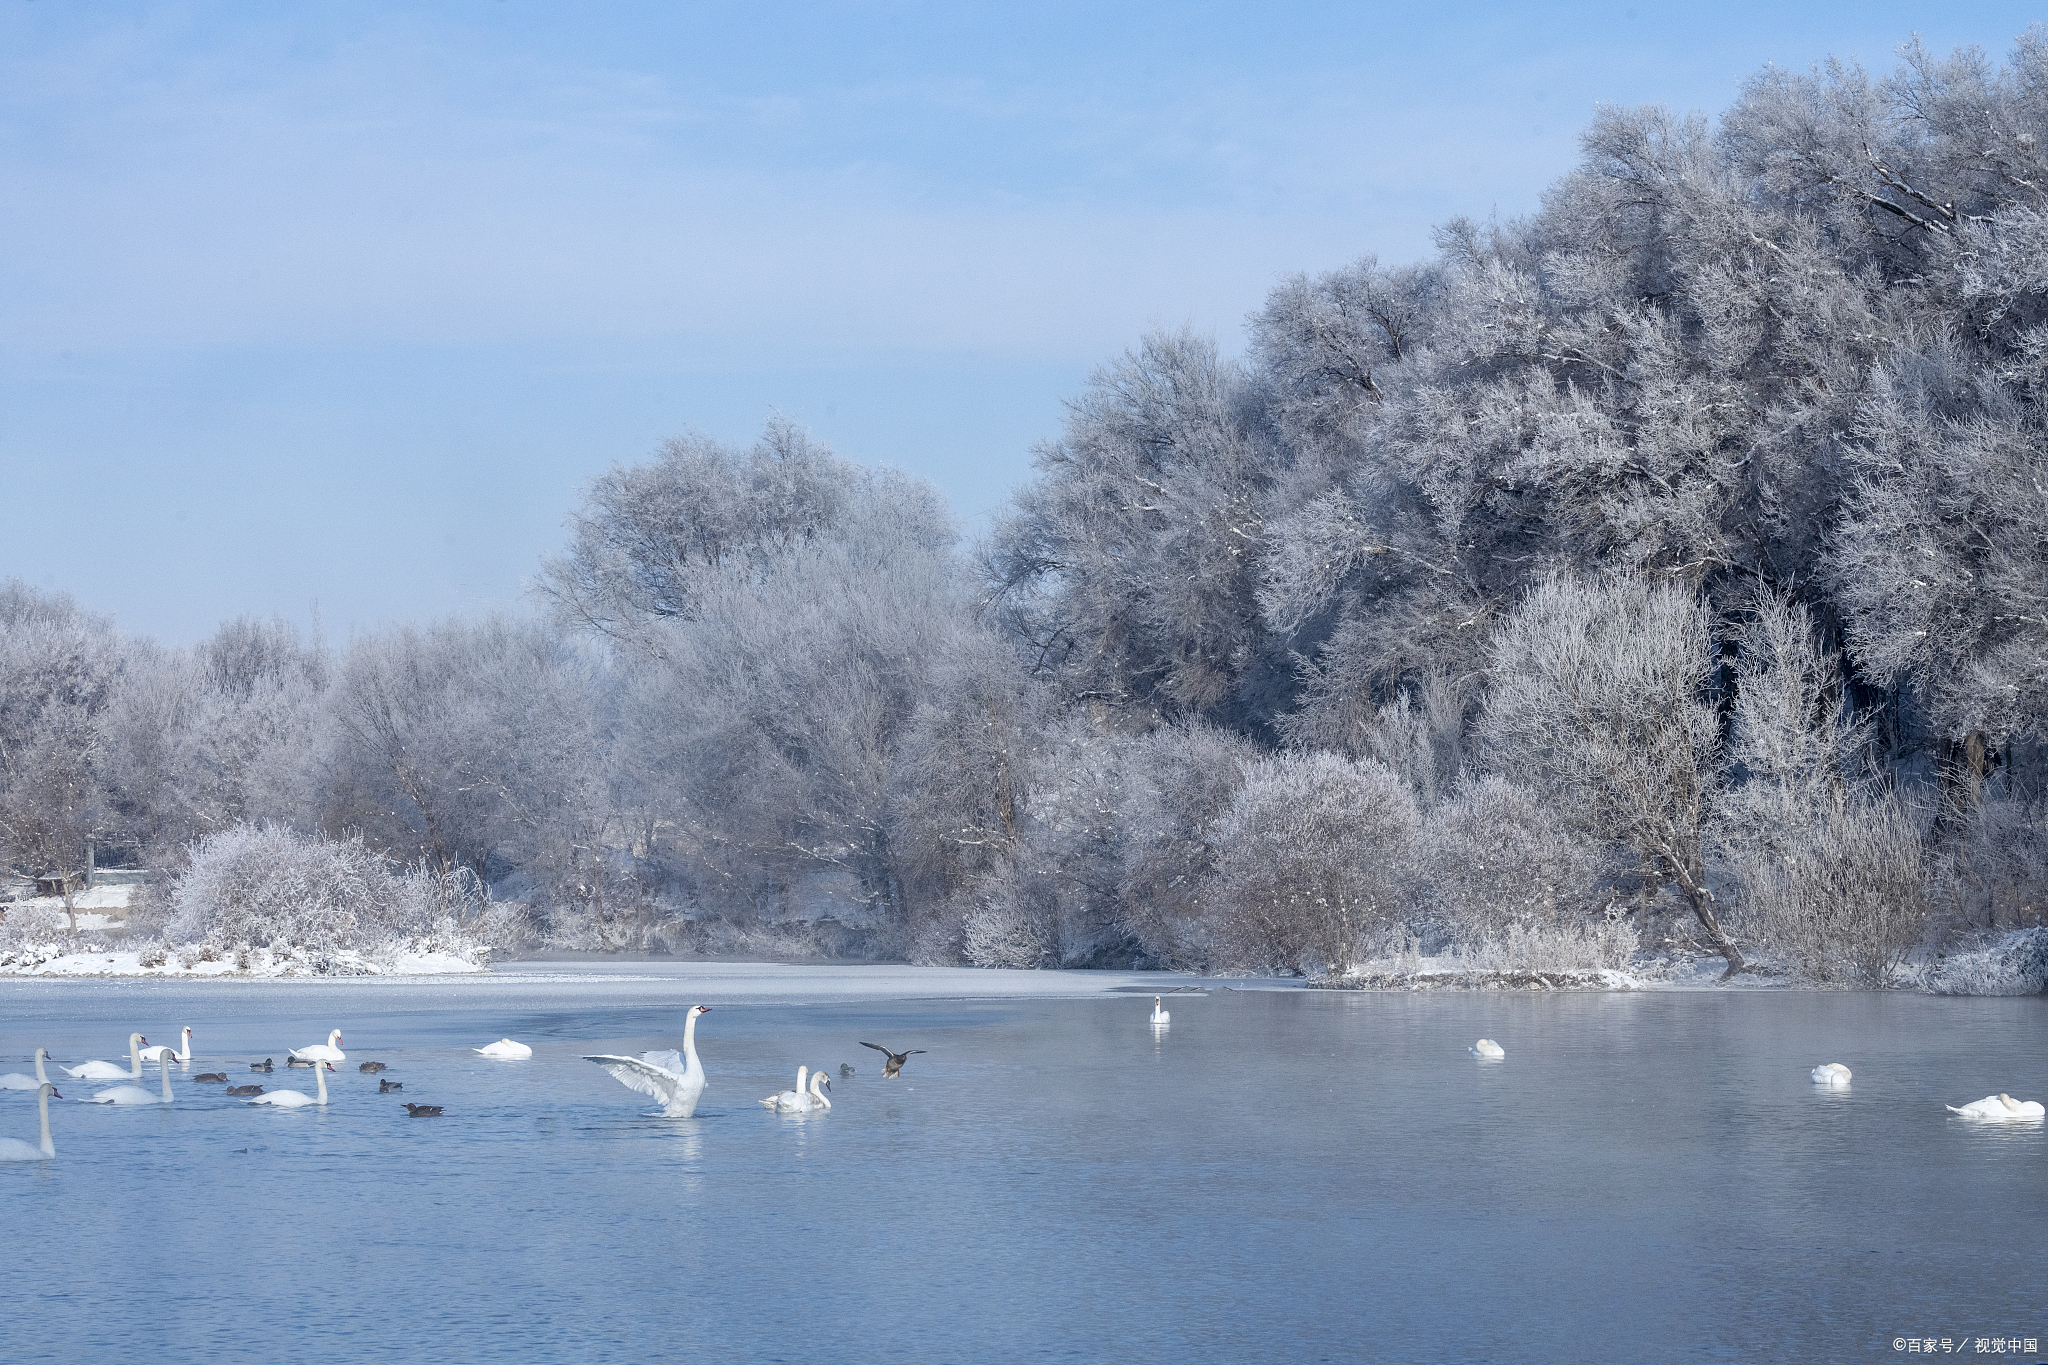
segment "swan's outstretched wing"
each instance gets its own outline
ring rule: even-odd
[[[686,1074],[687,1066],[681,1053],[675,1050],[649,1051],[640,1055],[640,1060],[653,1067],[673,1073],[680,1078]]]
[[[583,1058],[598,1064],[622,1084],[635,1091],[660,1100],[664,1105],[675,1104],[682,1096],[682,1086],[685,1078],[680,1069],[672,1070],[640,1058],[610,1055],[587,1055]],[[646,1053],[647,1058],[677,1058],[677,1053]]]

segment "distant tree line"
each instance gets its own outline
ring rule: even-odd
[[[1603,109],[1583,136],[1583,160],[1525,220],[1444,225],[1432,261],[1286,279],[1253,319],[1243,361],[1188,333],[1153,335],[1096,374],[990,536],[966,548],[937,493],[905,475],[853,466],[780,422],[746,450],[692,437],[595,481],[536,585],[536,616],[385,630],[332,650],[280,623],[238,619],[190,651],[124,637],[59,595],[0,587],[0,842],[21,873],[76,864],[88,840],[127,847],[171,875],[201,840],[244,825],[284,825],[489,886],[539,936],[600,947],[771,945],[1003,966],[1145,965],[1338,971],[1383,953],[1454,952],[1491,966],[1613,966],[1644,947],[1694,945],[1741,969],[1763,954],[1820,981],[1882,983],[1912,951],[2039,921],[2048,879],[2048,811],[2040,787],[2048,659],[2048,31],[2032,29],[2005,62],[1909,46],[1889,79],[1844,66],[1758,74],[1716,126],[1658,108]]]

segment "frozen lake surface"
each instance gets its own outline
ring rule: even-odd
[[[2048,1099],[2048,1000],[1789,992],[1387,994],[1220,990],[1173,998],[1170,1029],[1145,1023],[1160,977],[691,964],[518,966],[484,978],[318,982],[0,981],[0,1070],[22,1070],[38,1044],[66,1063],[119,1056],[132,1029],[160,1043],[193,1026],[196,1062],[174,1070],[175,1107],[117,1108],[69,1102],[102,1086],[59,1078],[54,1163],[0,1165],[0,1219],[11,1275],[3,1353],[9,1361],[1124,1361],[1898,1359],[1898,1338],[2047,1337],[2048,1140],[2040,1123],[1997,1125],[1950,1118],[1941,1107],[2001,1091]],[[712,1004],[697,1034],[710,1085],[694,1119],[666,1120],[579,1054],[675,1047],[690,1002]],[[251,1108],[188,1076],[211,1069],[278,1088],[313,1088],[283,1057],[341,1027],[347,1052],[325,1111]],[[779,1118],[753,1102],[792,1083],[797,1064],[854,1064],[827,1116]],[[35,1138],[33,1094],[0,1090],[0,1136]],[[858,1040],[925,1049],[894,1082]],[[490,1062],[467,1051],[506,1034],[535,1047],[531,1062]],[[1823,1060],[1853,1068],[1847,1093],[1816,1091],[1806,1073]],[[381,1096],[357,1061],[384,1060],[405,1094]],[[444,1105],[446,1118],[410,1120],[399,1100]],[[1500,1064],[1466,1054],[1480,1035],[1507,1048]]]

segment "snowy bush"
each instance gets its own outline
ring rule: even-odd
[[[1638,932],[1630,921],[1616,914],[1601,914],[1573,922],[1524,921],[1489,930],[1461,944],[1455,956],[1467,970],[1502,972],[1575,972],[1627,968],[1639,945]]]
[[[1739,923],[1750,936],[1788,961],[1808,979],[1822,985],[1888,985],[1922,937],[1926,924],[1924,861],[1920,828],[1896,798],[1849,797],[1809,813],[1804,821],[1779,828],[1768,845],[1747,847],[1735,865],[1745,889]]]
[[[1429,817],[1422,839],[1421,871],[1440,926],[1457,944],[1474,947],[1484,941],[1505,943],[1510,932],[1575,925],[1603,942],[1609,935],[1597,891],[1610,860],[1602,846],[1567,829],[1554,807],[1529,790],[1494,775],[1461,790]]]
[[[317,961],[342,951],[378,949],[405,938],[433,938],[446,949],[479,947],[476,927],[462,924],[477,907],[472,878],[436,874],[421,867],[397,871],[358,838],[337,841],[301,834],[286,826],[244,824],[218,832],[189,846],[186,864],[152,906],[151,923],[137,925],[171,943],[191,945],[179,953],[180,963],[218,960],[222,949],[297,949]]]
[[[1119,925],[1152,964],[1180,970],[1210,966],[1214,950],[1210,920],[1215,858],[1211,835],[1218,819],[1228,810],[1258,752],[1249,742],[1218,729],[1192,724],[1164,727],[1132,742],[1125,763],[1121,873],[1118,891]]]
[[[1902,972],[1902,984],[1918,984],[1933,994],[1983,996],[2037,995],[2048,991],[2048,928],[2036,928],[2001,935],[1981,947],[1949,953],[1923,968]]]
[[[965,960],[977,967],[1033,968],[1059,964],[1060,937],[1057,905],[1037,879],[1024,876],[1005,862],[997,867],[965,900],[959,914]]]
[[[1307,974],[1345,971],[1368,956],[1373,943],[1396,926],[1418,821],[1409,785],[1380,763],[1353,761],[1332,753],[1288,754],[1248,763],[1245,782],[1214,829],[1219,871],[1214,894],[1228,953],[1240,966],[1289,968]]]

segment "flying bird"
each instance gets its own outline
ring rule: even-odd
[[[882,1046],[863,1041],[861,1045],[883,1053],[886,1059],[883,1075],[885,1079],[899,1077],[902,1069],[909,1056],[924,1053],[924,1049],[915,1049],[900,1053],[895,1053]]]

